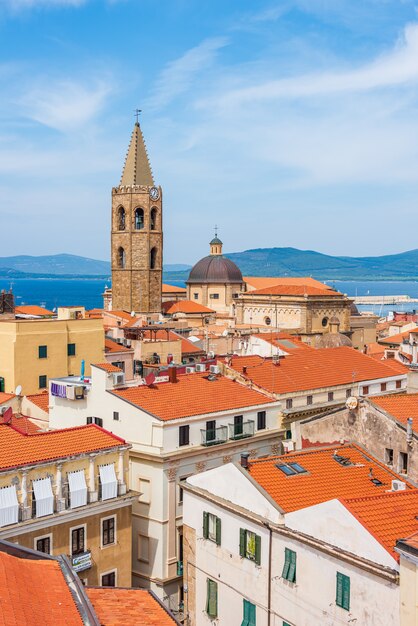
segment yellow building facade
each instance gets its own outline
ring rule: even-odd
[[[103,321],[99,319],[44,319],[40,320],[0,320],[0,391],[13,392],[19,384],[24,395],[36,393],[47,388],[49,379],[77,375],[80,371],[82,359],[85,361],[85,374],[90,376],[90,363],[104,361],[104,342]]]

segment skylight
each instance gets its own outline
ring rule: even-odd
[[[352,465],[350,458],[339,455],[335,453],[333,455],[333,459],[341,465],[344,466],[348,466]]]
[[[276,464],[276,467],[280,470],[287,476],[295,475],[303,473],[306,473],[307,470],[300,465],[299,463],[295,462],[291,462],[287,464],[281,463]]]
[[[296,462],[292,462],[288,464],[290,465],[289,466],[294,469],[297,473],[305,473],[307,470],[298,463]]]

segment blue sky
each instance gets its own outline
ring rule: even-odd
[[[417,247],[418,210],[418,3],[408,0],[288,0],[266,2],[247,0],[0,0],[0,231],[3,235],[0,255],[71,253],[105,259],[109,256],[110,190],[118,183],[134,119],[133,108],[143,108],[141,121],[156,181],[164,187],[165,263],[193,262],[205,254],[216,222],[227,251],[274,246],[290,246],[341,255],[368,255],[392,253]]]

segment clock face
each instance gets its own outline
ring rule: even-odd
[[[152,187],[149,192],[150,198],[155,201],[159,199],[159,191],[157,187]]]

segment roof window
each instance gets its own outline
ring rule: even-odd
[[[335,452],[334,451],[333,457],[336,462],[343,466],[349,466],[353,465],[353,464],[349,457],[345,457],[340,455]]]
[[[280,470],[287,476],[295,475],[303,473],[306,473],[307,470],[300,465],[299,463],[294,462],[286,464],[282,463],[280,463],[276,464],[276,467]]]
[[[305,473],[307,470],[298,463],[296,462],[292,462],[288,464],[288,465],[298,473]]]

